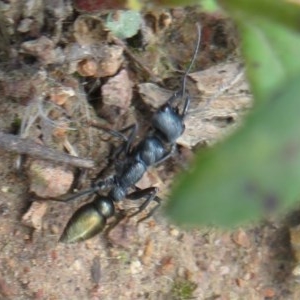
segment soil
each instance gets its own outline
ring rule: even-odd
[[[218,299],[222,300],[247,299],[300,299],[300,291],[297,278],[292,274],[295,264],[290,241],[289,228],[298,224],[299,217],[297,213],[280,219],[265,220],[260,223],[230,231],[209,227],[187,230],[176,227],[159,210],[150,218],[138,224],[139,217],[125,218],[106,235],[102,234],[84,242],[73,244],[58,243],[58,239],[71,216],[84,202],[90,201],[90,197],[82,198],[66,203],[42,200],[32,193],[32,184],[36,179],[28,170],[37,159],[28,155],[20,168],[16,168],[17,154],[1,150],[0,173],[0,299],[102,299]],[[24,125],[26,130],[21,131],[21,137],[28,138],[61,151],[66,148],[66,140],[79,156],[94,159],[96,167],[88,171],[77,189],[88,187],[101,170],[106,169],[112,144],[117,145],[119,141],[105,132],[88,125],[92,120],[104,126],[117,130],[137,121],[140,130],[137,139],[147,132],[153,107],[143,100],[137,88],[140,83],[155,81],[160,86],[172,91],[178,88],[182,74],[191,58],[196,38],[195,22],[200,22],[202,27],[201,49],[193,70],[205,70],[226,62],[240,62],[237,33],[231,21],[221,14],[206,15],[197,8],[151,11],[143,15],[147,30],[140,30],[139,35],[126,41],[129,54],[122,47],[121,56],[113,59],[113,65],[99,67],[98,57],[90,55],[80,58],[81,52],[76,54],[76,64],[66,49],[75,43],[85,46],[95,45],[100,48],[115,45],[114,40],[103,31],[100,20],[108,12],[91,15],[75,11],[71,5],[58,18],[49,7],[38,7],[39,1],[31,1],[36,10],[20,7],[12,1],[1,14],[9,21],[5,28],[1,25],[1,32],[7,32],[6,47],[1,48],[0,89],[0,127],[2,132],[14,134]],[[210,141],[221,138],[219,132],[230,126],[224,122],[206,138],[190,149],[187,145],[182,146],[179,154],[149,172],[148,176],[140,186],[156,185],[160,187],[160,197],[166,199],[173,177],[184,167],[193,150],[211,145]],[[24,220],[24,214],[30,209],[32,201],[47,204],[47,211],[38,210]],[[109,82],[104,94],[122,94],[118,101],[103,98],[101,87]],[[128,80],[125,92],[115,76],[125,69],[129,75],[122,73],[122,82]],[[48,39],[38,43],[33,50],[23,43],[37,40],[42,36]],[[119,55],[118,49],[109,48],[109,54]],[[64,165],[65,170],[75,172],[77,168]],[[129,205],[125,201],[119,205],[127,211]],[[102,33],[101,42],[92,30]],[[59,30],[54,24],[60,24],[63,30]],[[85,35],[80,35],[81,30],[87,30]],[[44,110],[46,117],[41,114],[39,109]],[[160,20],[170,20],[161,25]],[[135,41],[142,45],[135,48]],[[88,27],[92,17],[94,24]],[[49,125],[49,119],[53,120],[54,124]],[[120,58],[120,65],[114,65]],[[32,124],[28,125],[35,114]],[[52,197],[51,190],[47,198]]]

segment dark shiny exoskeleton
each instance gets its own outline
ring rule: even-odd
[[[65,242],[70,243],[81,241],[88,239],[94,236],[100,232],[104,229],[108,218],[113,216],[115,211],[113,202],[107,197],[103,196],[97,195],[93,202],[87,204],[79,208],[74,214],[67,225],[60,239],[61,242]]]
[[[90,189],[77,193],[80,195],[96,193],[95,199],[91,202],[79,208],[69,221],[59,241],[68,243],[81,241],[92,237],[102,231],[105,227],[108,218],[114,216],[115,212],[114,202],[120,201],[124,199],[134,200],[147,198],[133,215],[137,214],[146,208],[151,201],[156,201],[157,205],[144,219],[151,215],[156,208],[160,205],[160,200],[156,196],[157,188],[153,187],[128,193],[129,188],[134,188],[135,184],[140,180],[149,167],[161,163],[172,155],[176,149],[176,141],[182,134],[185,128],[184,121],[190,102],[190,97],[185,91],[185,81],[197,54],[200,42],[200,27],[197,23],[198,35],[197,45],[190,66],[184,75],[181,89],[173,94],[171,98],[154,113],[151,123],[151,128],[145,138],[143,139],[133,148],[132,144],[137,129],[137,125],[132,125],[124,130],[129,132],[128,137],[120,133],[116,132],[112,133],[123,138],[123,143],[119,149],[114,153],[113,158],[118,173],[103,180],[96,181]],[[98,194],[101,190],[108,189],[107,197]],[[183,106],[180,113],[179,106]],[[67,200],[75,199],[73,196]]]

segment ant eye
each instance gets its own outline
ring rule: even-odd
[[[165,112],[169,111],[171,107],[167,104],[166,104],[162,106],[160,110],[163,112]]]

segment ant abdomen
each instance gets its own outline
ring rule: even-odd
[[[74,214],[67,224],[62,235],[61,236],[59,241],[65,243],[73,243],[86,240],[102,232],[105,227],[108,218],[114,215],[114,204],[110,200],[106,198],[101,196],[97,196],[97,198],[92,202],[84,205],[79,208]]]

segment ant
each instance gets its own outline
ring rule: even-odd
[[[160,206],[160,199],[156,196],[158,188],[152,187],[128,193],[129,188],[132,188],[139,181],[150,166],[154,166],[168,159],[176,150],[176,141],[183,133],[185,129],[184,121],[190,104],[190,97],[186,89],[186,80],[198,53],[201,35],[201,29],[199,24],[197,23],[198,38],[191,62],[188,68],[182,78],[182,82],[180,90],[175,92],[154,114],[152,118],[150,131],[147,134],[136,146],[132,146],[137,129],[137,125],[133,124],[119,132],[108,130],[111,134],[120,138],[123,140],[122,146],[116,149],[111,158],[115,165],[117,171],[116,174],[95,182],[90,189],[81,191],[63,201],[69,201],[85,194],[97,194],[93,201],[82,206],[76,211],[67,224],[60,238],[60,242],[70,243],[82,241],[90,238],[103,231],[107,223],[107,219],[115,215],[115,207],[114,203],[125,199],[134,200],[146,198],[137,211],[129,217],[133,216],[144,210],[152,200],[158,204],[142,219],[139,222],[151,216],[156,209]],[[98,192],[104,189],[109,189],[108,194],[105,196]],[[122,133],[129,132],[128,138]],[[182,101],[182,110],[178,109]]]

